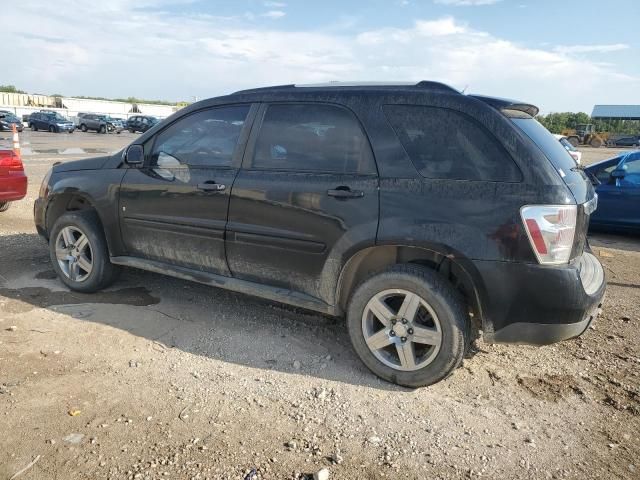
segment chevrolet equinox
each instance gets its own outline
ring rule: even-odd
[[[472,341],[482,332],[485,341],[543,345],[581,335],[599,312],[606,284],[603,269],[585,241],[589,218],[598,203],[592,184],[558,141],[534,119],[539,109],[524,102],[461,93],[441,83],[423,81],[416,84],[361,84],[291,85],[253,89],[194,103],[154,126],[122,151],[109,156],[57,164],[45,177],[35,207],[35,226],[49,242],[51,261],[62,282],[72,290],[92,293],[111,284],[122,266],[139,268],[345,318],[354,350],[369,369],[385,380],[412,387],[432,384],[448,376],[461,362]]]

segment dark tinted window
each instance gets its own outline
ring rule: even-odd
[[[312,171],[346,173],[369,173],[374,172],[371,150],[368,141],[354,115],[346,109],[333,105],[311,104],[281,104],[269,106],[265,116],[257,142],[253,162],[253,168],[298,171]]]
[[[181,165],[200,166],[226,166],[230,165],[239,136],[250,107],[246,105],[224,107],[197,112],[178,121],[158,135],[154,144],[151,164],[165,168],[176,167]]]
[[[538,147],[552,163],[557,170],[561,171],[563,177],[576,167],[575,161],[573,159],[549,131],[536,120],[532,118],[511,118],[514,124],[518,126]]]
[[[418,106],[388,105],[384,107],[385,114],[419,173],[424,177],[436,179],[499,181],[515,182],[522,180],[519,169],[508,154],[491,134],[475,120],[459,112],[440,108]]]

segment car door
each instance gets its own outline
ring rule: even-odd
[[[241,169],[232,190],[226,241],[227,257],[232,276],[307,294],[332,304],[336,281],[341,267],[355,250],[374,244],[378,222],[378,177],[370,145],[365,133],[353,112],[339,105],[314,103],[273,103],[261,107],[251,138]]]
[[[617,202],[618,216],[621,226],[635,230],[640,229],[640,152],[634,152],[625,156],[619,167],[624,171],[624,177],[616,179],[616,185],[620,192]]]
[[[596,189],[599,197],[597,210],[592,216],[592,221],[599,224],[627,228],[640,228],[640,215],[638,207],[640,203],[640,153],[631,153],[624,157],[620,161],[605,165],[596,175],[601,184]],[[625,171],[625,176],[621,178],[616,178],[612,175],[614,171]]]
[[[35,116],[35,122],[36,128],[41,129],[48,129],[48,124],[44,121],[45,119],[45,115],[41,113],[36,113]]]
[[[229,273],[225,257],[224,234],[231,188],[239,168],[250,125],[250,119],[256,108],[247,103],[203,109],[183,116],[168,125],[145,143],[145,161],[142,168],[130,168],[123,178],[120,194],[120,219],[123,242],[130,255],[212,273],[225,275]]]

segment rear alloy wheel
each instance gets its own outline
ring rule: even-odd
[[[55,128],[53,126],[49,126],[48,132],[49,131],[51,133],[55,133]]]
[[[0,202],[0,212],[3,212],[9,209],[10,203],[11,202]]]
[[[106,126],[105,125],[101,125],[99,129],[99,133],[104,134],[108,133],[107,132]]]
[[[82,132],[87,132],[87,126],[85,124],[81,124],[80,128]]]
[[[34,125],[33,123],[29,125],[30,129],[33,131],[37,131],[37,126],[36,128],[35,123]]]
[[[408,387],[426,386],[437,382],[451,374],[461,363],[466,349],[470,341],[469,320],[466,305],[460,294],[439,273],[418,265],[402,264],[396,265],[364,282],[353,294],[347,312],[347,322],[350,337],[355,350],[367,367],[380,378]]]

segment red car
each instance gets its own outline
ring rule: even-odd
[[[9,208],[10,202],[20,200],[26,196],[27,188],[27,178],[25,174],[23,164],[19,154],[19,150],[15,151],[10,147],[6,147],[0,144],[0,212],[6,211]]]

